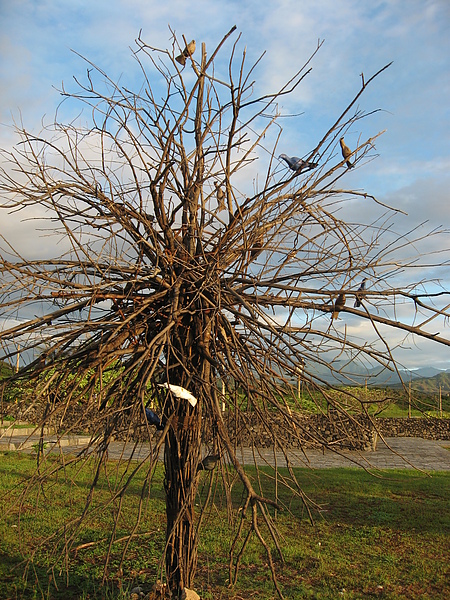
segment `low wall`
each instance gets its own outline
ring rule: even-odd
[[[426,418],[385,418],[377,417],[376,424],[381,434],[386,437],[419,437],[424,439],[445,440],[450,440],[450,419]]]
[[[261,447],[272,447],[276,443],[283,443],[286,448],[329,448],[371,451],[375,450],[378,434],[384,437],[419,437],[425,439],[433,439],[450,440],[450,419],[422,418],[377,418],[373,421],[363,416],[352,418],[332,412],[328,415],[298,415],[288,423],[284,417],[274,414],[269,424],[258,422],[257,416],[249,414],[242,416],[237,422],[231,418],[227,419],[228,430],[232,439],[239,445],[248,445],[250,441]]]
[[[418,437],[426,439],[435,439],[450,440],[450,419],[424,418],[385,418],[377,417],[374,421],[362,416],[350,417],[331,410],[329,415],[282,414],[274,412],[263,423],[258,413],[243,413],[236,416],[226,413],[224,419],[231,439],[236,445],[248,446],[252,444],[264,448],[282,445],[286,448],[324,448],[349,449],[370,451],[375,449],[378,433],[384,437]],[[92,408],[89,413],[83,413],[83,407],[72,407],[73,414],[66,414],[67,418],[66,426],[71,422],[78,422],[78,426],[72,428],[71,433],[90,433],[102,427],[101,418],[97,410]],[[42,417],[37,409],[28,410],[16,404],[8,407],[5,413],[19,420],[38,423]],[[148,439],[147,427],[135,424],[132,436],[136,441]],[[117,431],[117,439],[129,439],[129,423],[125,420],[121,431]],[[203,437],[206,443],[214,436],[210,431],[204,430]]]
[[[246,414],[239,416],[238,420],[231,418],[226,419],[230,436],[236,444],[245,446],[253,443],[260,447],[272,447],[276,444],[282,445],[286,448],[317,448],[332,447],[338,449],[369,450],[375,449],[377,433],[369,420],[360,416],[352,418],[337,413],[328,415],[293,415],[288,419],[284,416],[273,413],[269,422],[261,423],[257,414]]]

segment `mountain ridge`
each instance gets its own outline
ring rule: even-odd
[[[305,369],[308,374],[321,379],[330,385],[360,386],[365,385],[369,387],[390,387],[395,388],[411,384],[411,388],[431,393],[439,392],[439,386],[442,393],[450,393],[450,369],[438,369],[434,367],[420,367],[416,369],[399,369],[397,373],[378,367],[368,369],[354,365],[347,365],[340,371],[335,361],[334,366],[334,371],[324,366],[313,365]]]

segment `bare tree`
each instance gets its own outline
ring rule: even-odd
[[[4,151],[1,184],[3,209],[46,220],[45,236],[55,235],[65,249],[60,255],[30,261],[3,238],[1,308],[7,324],[0,334],[6,356],[16,355],[18,343],[28,360],[16,377],[34,381],[35,401],[46,404],[43,421],[64,423],[69,407],[78,404],[91,415],[92,442],[85,454],[96,448],[99,457],[94,486],[110,442],[119,430],[129,440],[150,400],[162,433],[149,460],[153,465],[163,445],[167,520],[165,566],[168,585],[176,597],[194,582],[198,534],[205,506],[198,516],[193,509],[201,471],[215,468],[227,480],[230,467],[235,470],[246,488],[237,535],[231,546],[230,581],[235,581],[243,550],[253,533],[266,549],[276,588],[281,597],[269,545],[258,523],[264,520],[278,549],[277,533],[266,506],[280,507],[277,499],[263,497],[244,471],[229,424],[238,422],[253,444],[250,416],[256,417],[290,464],[282,436],[271,427],[274,409],[283,428],[304,441],[296,391],[297,377],[331,401],[322,382],[309,367],[313,364],[333,366],[338,352],[350,361],[367,359],[389,369],[397,369],[384,334],[386,326],[448,345],[450,341],[428,329],[433,320],[448,316],[448,310],[437,307],[423,285],[402,289],[390,287],[385,277],[415,264],[416,258],[397,260],[410,241],[390,229],[390,209],[365,192],[348,190],[340,184],[350,167],[360,167],[371,158],[378,133],[342,154],[339,139],[367,115],[356,106],[363,91],[388,65],[362,83],[354,98],[302,159],[278,160],[282,132],[278,103],[282,97],[294,93],[310,70],[311,57],[278,92],[255,96],[253,76],[259,61],[247,69],[245,51],[238,59],[239,37],[232,43],[227,66],[219,58],[234,32],[232,28],[208,57],[204,43],[194,48],[174,36],[170,51],[151,47],[139,37],[134,55],[142,70],[142,89],[136,93],[110,80],[98,67],[90,63],[85,82],[77,82],[77,92],[62,90],[63,95],[92,109],[89,125],[55,123],[37,136],[18,126],[20,142],[11,152]],[[355,198],[379,208],[376,218],[366,223],[347,222],[338,215],[346,200]],[[352,338],[335,325],[347,312],[369,322],[379,343]],[[413,302],[419,319],[412,325],[388,310],[400,302]],[[239,546],[246,512],[252,513],[244,540]],[[122,498],[129,483],[127,479],[117,495]],[[255,180],[257,156],[263,166]],[[335,400],[335,409],[343,414],[346,408]],[[301,495],[294,477],[289,484]],[[65,528],[65,543],[73,543]],[[71,522],[75,531],[81,517]]]

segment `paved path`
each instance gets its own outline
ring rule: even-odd
[[[450,441],[435,441],[418,438],[386,438],[386,444],[379,440],[375,452],[343,451],[339,453],[328,450],[308,450],[304,454],[298,451],[287,453],[293,466],[309,467],[314,469],[322,468],[354,467],[372,469],[410,469],[415,468],[428,471],[437,470],[450,470]],[[273,452],[269,450],[263,450],[258,462],[262,463],[264,458],[270,466],[275,464]],[[244,454],[244,462],[248,463],[252,458],[248,449]],[[278,452],[277,459],[279,466],[285,463],[284,457]]]
[[[402,437],[400,438],[386,438],[386,444],[379,439],[375,452],[343,451],[339,453],[328,450],[309,450],[304,454],[300,451],[289,451],[288,456],[292,466],[302,467],[319,468],[352,467],[374,469],[408,469],[415,468],[427,471],[438,470],[450,470],[450,441],[438,441]],[[109,447],[108,454],[110,459],[127,459],[131,457],[141,461],[149,456],[149,444],[143,443],[136,446],[119,442],[112,442]],[[22,432],[19,436],[6,433],[0,438],[0,451],[13,450],[31,452],[37,443],[37,437],[33,435],[26,435]],[[62,438],[58,447],[64,452],[78,452],[88,445],[90,438],[85,436]],[[277,452],[275,457],[272,449],[263,449],[255,456],[258,464],[285,466],[286,462],[281,452]],[[245,448],[238,453],[239,458],[246,464],[252,464],[254,459],[251,449]],[[59,451],[55,443],[56,436],[46,436],[47,450]]]

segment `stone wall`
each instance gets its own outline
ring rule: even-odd
[[[246,414],[237,421],[230,418],[227,422],[230,436],[239,445],[248,445],[252,442],[261,447],[272,447],[275,443],[282,444],[287,448],[333,448],[371,451],[375,450],[378,434],[384,437],[419,437],[425,439],[433,439],[450,440],[450,419],[422,418],[376,418],[375,423],[366,417],[360,416],[353,418],[344,416],[338,413],[332,413],[325,415],[296,416],[290,423],[286,423],[286,419],[274,413],[269,423],[265,424],[259,423],[256,415]]]
[[[362,416],[352,418],[333,411],[328,415],[283,415],[275,412],[270,414],[269,420],[263,423],[257,413],[244,413],[237,416],[225,414],[224,419],[231,439],[236,445],[248,446],[254,444],[260,447],[272,447],[276,444],[289,448],[317,448],[332,447],[337,449],[374,450],[376,446],[377,432],[384,437],[418,437],[426,439],[435,439],[450,440],[450,419],[424,418],[376,418],[375,425],[368,419]],[[102,427],[102,417],[93,406],[87,413],[82,406],[73,406],[66,414],[66,427],[71,425],[71,433],[92,433]],[[15,404],[5,408],[5,415],[29,422],[39,423],[43,413],[37,408],[32,409]],[[148,440],[147,426],[136,423],[132,425],[132,437],[137,440]],[[125,419],[118,427],[116,439],[130,439],[129,422]],[[203,430],[204,443],[210,441],[213,436],[211,431]]]
[[[257,415],[253,414],[240,415],[238,420],[231,418],[226,419],[230,436],[236,444],[245,446],[253,443],[260,447],[271,447],[275,444],[282,445],[286,448],[317,448],[332,447],[337,449],[374,450],[376,442],[376,432],[369,420],[360,416],[353,418],[339,414],[321,415],[297,415],[290,420],[273,412],[269,422],[261,423]]]
[[[431,439],[450,440],[450,419],[426,418],[383,418],[379,417],[375,420],[381,434],[386,437],[419,437],[425,439]]]

